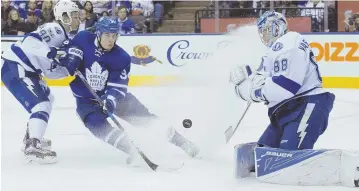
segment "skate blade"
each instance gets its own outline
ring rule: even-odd
[[[25,163],[28,164],[38,164],[42,165],[51,164],[57,163],[57,159],[56,157],[52,157],[38,158],[34,156],[26,156],[25,159]]]

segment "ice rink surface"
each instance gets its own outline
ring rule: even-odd
[[[176,163],[185,162],[185,166],[178,171],[169,173],[161,172],[152,172],[145,168],[134,168],[127,165],[125,155],[93,137],[80,121],[75,112],[75,104],[69,88],[51,88],[56,98],[48,129],[45,137],[53,140],[53,148],[58,154],[58,163],[51,165],[27,165],[23,163],[23,154],[21,150],[23,136],[25,132],[28,115],[6,89],[2,87],[2,101],[1,131],[2,151],[1,155],[2,165],[1,179],[3,191],[97,191],[121,190],[126,191],[143,191],[147,190],[166,191],[234,191],[289,190],[293,191],[302,190],[323,190],[327,191],[340,190],[354,190],[346,187],[308,187],[275,185],[261,183],[252,178],[240,180],[236,180],[233,176],[233,146],[239,143],[257,140],[268,123],[266,106],[259,104],[251,107],[240,128],[229,144],[225,145],[223,132],[229,125],[235,124],[245,104],[234,97],[222,96],[214,90],[191,87],[176,87],[134,88],[130,89],[149,109],[170,123],[178,130],[198,145],[202,150],[202,159],[191,159],[179,149],[162,141],[159,137],[156,128],[132,127],[126,124],[126,129],[133,138],[151,159],[159,164],[171,162]],[[329,89],[336,94],[335,105],[330,117],[329,127],[324,135],[319,138],[315,148],[358,149],[359,141],[358,137],[359,129],[359,90],[347,90]],[[185,117],[193,120],[193,128],[187,129],[182,127],[182,121]]]

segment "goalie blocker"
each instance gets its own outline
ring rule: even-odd
[[[326,149],[316,150],[309,149],[305,150],[286,150],[274,148],[261,147],[257,147],[255,143],[248,143],[235,146],[235,178],[242,178],[249,177],[252,171],[255,173],[255,177],[260,181],[270,183],[288,185],[319,186],[334,186],[339,185],[351,187],[359,187],[359,151],[350,151],[333,149],[333,150]]]

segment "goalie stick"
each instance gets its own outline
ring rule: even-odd
[[[156,164],[151,161],[144,153],[134,142],[132,139],[129,139],[131,144],[135,147],[138,153],[143,159],[150,168],[154,171],[164,171],[168,172],[175,171],[183,167],[184,163],[181,163],[181,165],[177,167],[164,167]],[[87,88],[90,92],[95,98],[96,100],[100,105],[102,108],[104,105],[104,104],[103,100],[99,97],[88,83],[87,81],[80,71],[76,70],[75,73],[75,75],[77,75]],[[124,128],[118,121],[114,116],[113,114],[107,111],[106,112],[111,119],[116,125],[117,127],[125,132]]]
[[[233,127],[231,126],[226,130],[224,134],[225,134],[225,139],[227,144],[231,138],[234,134],[238,128],[241,122],[246,114],[248,110],[251,105],[252,102],[247,102],[245,110],[241,116],[241,117],[238,122],[235,128],[233,130]]]

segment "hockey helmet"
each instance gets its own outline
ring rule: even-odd
[[[69,0],[61,0],[57,2],[53,9],[54,14],[55,18],[55,20],[58,20],[62,22],[62,24],[71,25],[73,17],[72,19],[71,15],[74,11],[75,12],[79,13],[79,9],[77,5],[73,2]],[[67,22],[65,22],[63,18],[64,14],[65,14],[69,17],[69,21]]]
[[[283,14],[273,11],[267,11],[258,19],[257,24],[259,34],[262,41],[267,47],[271,47],[274,42],[280,37],[287,33],[287,23],[286,19]]]
[[[115,33],[119,34],[120,32],[120,24],[118,20],[118,19],[105,16],[102,16],[98,22],[97,21],[96,28],[96,32],[98,37],[100,37],[102,33]]]

